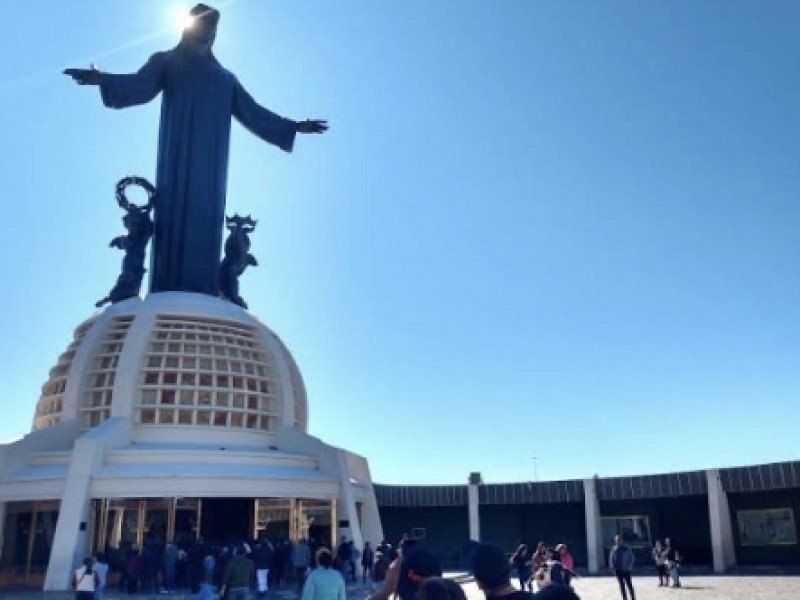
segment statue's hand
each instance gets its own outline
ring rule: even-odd
[[[109,245],[110,247],[114,248],[124,249],[125,241],[125,236],[119,236],[113,239],[112,239]]]
[[[324,133],[328,128],[328,124],[326,120],[312,119],[307,119],[307,120],[296,123],[296,131],[299,133]]]
[[[64,70],[64,74],[73,78],[79,85],[99,85],[101,72],[93,67],[89,69],[83,69],[69,68]]]

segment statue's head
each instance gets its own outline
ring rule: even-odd
[[[253,232],[258,221],[252,219],[250,215],[246,217],[240,217],[237,213],[232,217],[225,217],[226,225],[227,229],[232,232],[239,231],[243,231],[247,233]]]
[[[216,9],[204,4],[198,4],[190,10],[191,23],[184,31],[182,39],[198,49],[210,49],[214,42],[218,23],[220,18],[220,13]]]

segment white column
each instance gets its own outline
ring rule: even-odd
[[[604,561],[602,543],[602,533],[600,517],[600,509],[597,497],[596,482],[597,481],[593,478],[583,480],[584,487],[585,505],[585,515],[587,542],[587,551],[588,569],[590,573],[599,573],[602,567]]]
[[[341,528],[340,535],[346,536],[353,541],[354,547],[360,550],[363,546],[363,539],[358,515],[350,472],[348,468],[345,451],[336,448],[340,482],[339,488],[338,515],[339,520],[346,520],[349,524],[349,528]]]
[[[479,503],[479,485],[483,482],[479,473],[472,473],[469,478],[468,491],[469,539],[477,542],[481,542],[480,526]]]
[[[93,440],[78,439],[75,444],[60,506],[59,514],[44,586],[44,591],[59,591],[69,589],[70,575],[88,550],[86,535],[88,528],[91,475],[96,462],[97,443]],[[81,527],[81,523],[86,523],[86,527]]]
[[[708,492],[709,514],[714,572],[723,573],[730,567],[736,565],[736,559],[731,519],[727,495],[722,486],[719,469],[706,470]]]
[[[93,474],[100,468],[106,449],[125,444],[129,441],[130,431],[130,420],[112,417],[86,433],[75,442],[63,490],[56,529],[44,584],[44,591],[59,591],[69,589],[71,574],[89,550],[88,538],[91,496],[91,482]]]

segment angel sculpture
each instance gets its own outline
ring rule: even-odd
[[[221,263],[219,271],[219,284],[221,296],[234,303],[246,309],[247,305],[239,294],[239,278],[248,266],[257,266],[257,261],[249,252],[251,243],[248,234],[254,231],[257,221],[252,220],[251,216],[243,217],[236,215],[232,217],[226,217],[226,226],[230,233],[224,244],[225,255]]]
[[[122,262],[122,270],[116,283],[107,296],[97,302],[95,306],[100,307],[109,302],[116,303],[129,298],[138,297],[143,277],[146,271],[144,267],[145,254],[147,245],[153,233],[153,223],[150,217],[150,212],[153,207],[156,190],[145,178],[132,176],[121,179],[116,186],[116,198],[119,206],[127,212],[123,217],[123,224],[128,233],[114,238],[109,245],[124,251],[125,255]],[[136,185],[141,187],[148,193],[148,201],[144,206],[140,206],[128,201],[125,192],[128,185]]]

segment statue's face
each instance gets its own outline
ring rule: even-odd
[[[193,45],[199,49],[205,48],[210,49],[215,39],[216,33],[216,25],[208,19],[200,18],[196,18],[189,28],[187,28],[184,35]]]

